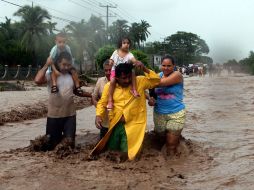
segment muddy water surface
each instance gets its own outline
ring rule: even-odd
[[[92,160],[86,159],[92,144],[96,142],[97,135],[87,132],[78,136],[76,141],[82,146],[77,150],[64,157],[59,156],[56,152],[38,153],[29,152],[27,149],[23,149],[0,153],[0,189],[253,189],[254,185],[254,95],[254,77],[240,74],[232,76],[224,76],[211,78],[207,77],[203,78],[194,77],[185,79],[185,100],[188,112],[186,126],[182,134],[186,140],[182,140],[179,150],[181,154],[175,157],[165,159],[161,152],[151,148],[151,142],[149,136],[145,142],[142,153],[137,160],[130,162],[119,163],[115,160],[111,159],[110,155],[103,154],[96,160]],[[149,129],[153,125],[149,123]],[[151,115],[151,109],[148,114]]]

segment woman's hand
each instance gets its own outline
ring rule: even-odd
[[[151,106],[155,106],[156,100],[152,97],[150,97],[148,101],[148,105]]]

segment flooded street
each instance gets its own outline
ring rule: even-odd
[[[254,175],[254,127],[254,96],[253,92],[254,88],[253,80],[253,76],[239,75],[232,77],[222,77],[210,79],[198,80],[192,78],[188,81],[186,97],[185,101],[187,102],[189,113],[188,125],[184,131],[184,136],[188,138],[203,142],[205,147],[209,147],[209,153],[214,159],[215,165],[207,168],[204,165],[200,173],[189,178],[191,184],[187,187],[191,189],[203,188],[208,189],[253,189],[254,185],[253,179]]]
[[[108,155],[103,155],[97,160],[87,160],[86,158],[91,147],[87,146],[97,141],[97,135],[94,126],[94,108],[88,107],[78,112],[77,142],[82,147],[79,152],[71,154],[64,158],[58,158],[51,152],[44,153],[36,152],[30,152],[25,149],[3,151],[12,148],[23,148],[24,144],[12,146],[10,139],[7,145],[1,138],[0,161],[0,189],[24,189],[28,190],[37,189],[118,189],[235,189],[253,190],[254,185],[254,88],[254,76],[242,74],[230,75],[225,74],[219,77],[195,77],[185,78],[185,101],[187,109],[187,115],[186,126],[183,131],[183,135],[186,140],[181,145],[182,155],[178,157],[165,159],[160,152],[153,150],[145,143],[141,156],[136,161],[122,163],[118,163],[108,160]],[[30,144],[28,138],[33,139],[44,130],[45,119],[30,120],[28,125],[22,124],[22,131],[28,131],[21,134],[27,138],[26,145]],[[7,125],[0,126],[3,135],[14,134],[18,137],[18,123],[13,127],[9,126],[10,132]],[[153,128],[152,117],[152,109],[148,108],[148,126],[149,130]],[[31,130],[36,130],[32,134]]]

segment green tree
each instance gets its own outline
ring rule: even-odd
[[[163,48],[165,47],[164,44],[158,41],[153,41],[155,42],[150,42],[146,43],[144,48],[144,52],[148,54],[157,54],[161,55],[164,54],[165,49]]]
[[[113,44],[117,44],[118,40],[125,36],[128,36],[129,32],[129,27],[127,23],[129,22],[125,20],[115,20],[117,21],[113,22],[111,26],[109,26],[108,33],[110,39],[110,43]]]
[[[135,22],[131,24],[130,30],[129,32],[132,39],[134,43],[134,45],[136,48],[140,48],[141,47],[141,43],[145,42],[148,37],[150,34],[150,32],[148,30],[149,27],[151,27],[149,23],[147,21],[141,20],[140,24]]]
[[[211,57],[207,56],[198,56],[196,62],[199,62],[205,64],[212,64],[213,63],[213,59]]]
[[[81,22],[70,22],[70,24],[66,26],[68,32],[70,45],[72,46],[72,52],[74,52],[74,57],[75,57],[77,62],[81,65],[82,64],[84,60],[84,56],[83,56],[85,49],[89,48],[88,47],[89,41],[88,35],[89,37],[89,29],[87,23],[83,20],[79,21]],[[82,72],[81,68],[80,71]]]
[[[103,47],[98,50],[98,52],[97,52],[95,57],[96,63],[99,67],[101,69],[103,69],[103,64],[105,60],[110,58],[113,53],[115,49],[114,47],[110,45],[107,45]]]
[[[89,20],[88,19],[87,25],[90,31],[89,39],[95,47],[96,50],[98,50],[98,48],[103,46],[104,45],[105,45],[107,38],[105,28],[105,24],[103,20],[99,17],[92,15]]]
[[[148,67],[150,65],[148,64],[149,60],[148,55],[142,51],[138,50],[132,50],[131,52],[137,60],[141,61],[144,65]]]
[[[142,51],[138,50],[132,50],[131,53],[133,53],[134,57],[138,60],[142,62],[146,67],[151,68],[149,64],[148,65],[149,60],[148,55]],[[135,72],[137,76],[140,75],[144,75],[144,72],[136,68],[135,67]]]
[[[27,51],[31,51],[32,53],[32,57],[33,63],[35,63],[36,53],[38,53],[39,45],[40,47],[43,42],[43,36],[47,35],[48,26],[46,22],[44,21],[52,19],[51,18],[51,17],[47,11],[38,6],[33,7],[29,6],[25,6],[21,8],[13,15],[21,17],[20,27],[22,32],[22,41],[21,41]]]
[[[57,31],[56,28],[57,23],[55,22],[48,21],[46,24],[46,28],[48,29],[48,33],[51,35],[53,35],[55,30],[56,31]]]
[[[138,23],[135,22],[131,24],[130,31],[131,40],[132,40],[134,48],[140,48],[140,43],[141,39],[140,41],[141,37],[140,32],[140,27]]]
[[[92,61],[92,63],[95,63],[95,54],[99,48],[103,46],[106,42],[106,32],[104,28],[105,24],[102,19],[93,15],[92,15],[88,21],[89,22],[85,22],[85,20],[81,20],[80,22],[72,22],[68,25],[65,28],[65,32],[68,34],[69,38],[69,42],[71,46],[74,53],[74,57],[76,58],[77,63],[82,64],[84,60],[84,54],[88,55],[88,59]]]
[[[254,74],[254,52],[252,51],[250,51],[249,56],[247,58],[240,60],[238,65],[239,69],[238,70],[241,68],[245,71],[252,74],[253,76]],[[225,64],[228,65],[229,65],[233,67],[233,68],[237,67],[236,64],[233,64],[232,61],[229,61]]]
[[[90,32],[89,31],[90,35],[88,37],[88,46],[87,51],[92,61],[93,63],[95,58],[95,53],[96,53],[98,49],[106,44],[107,38],[105,28],[105,24],[103,20],[99,17],[92,15],[88,21],[87,24],[87,26]]]
[[[19,28],[17,23],[11,23],[11,19],[6,18],[6,22],[2,23],[0,23],[0,53],[1,51],[0,58],[0,63],[3,65],[8,64],[6,65],[13,66],[19,64],[23,66],[27,66],[31,61],[30,56],[31,58],[31,53],[26,51],[24,47],[22,45],[20,40],[19,39]]]
[[[165,43],[166,48],[166,52],[174,55],[177,59],[179,65],[194,63],[195,63],[197,59],[201,56],[209,53],[209,48],[205,41],[195,34],[186,32],[177,32],[177,33],[170,36],[166,38],[166,45]]]
[[[141,20],[140,27],[140,40],[141,42],[145,42],[150,34],[150,31],[149,33],[148,28],[152,27],[151,26],[147,21],[143,20]]]

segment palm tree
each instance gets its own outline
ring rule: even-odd
[[[140,41],[141,37],[140,32],[140,27],[139,23],[134,22],[134,23],[131,24],[130,31],[130,35],[133,42],[133,45],[136,49],[137,47],[140,48],[140,43],[141,39]]]
[[[105,45],[107,38],[105,28],[105,24],[103,20],[99,17],[92,15],[89,20],[88,19],[87,25],[90,31],[89,40],[90,41],[91,41],[93,45],[96,50],[104,45]]]
[[[21,17],[21,21],[20,25],[22,29],[22,43],[26,48],[27,51],[31,51],[33,56],[32,60],[34,64],[35,60],[35,54],[41,44],[43,35],[47,35],[47,23],[45,22],[47,19],[51,19],[51,17],[47,11],[38,6],[33,7],[26,5],[19,9],[14,15],[17,16]]]
[[[90,30],[86,22],[83,19],[79,22],[70,22],[70,24],[66,26],[66,30],[67,30],[70,37],[70,43],[72,46],[74,50],[74,51],[71,52],[75,52],[75,56],[80,65],[80,70],[82,73],[81,65],[84,59],[84,56],[83,56],[85,49],[87,49],[89,45],[89,40]]]
[[[15,25],[11,24],[11,19],[10,19],[6,17],[6,22],[4,23],[0,23],[0,31],[2,39],[4,39],[4,41],[5,47],[7,44],[7,46],[13,43],[15,40],[16,35],[14,26]]]
[[[149,26],[150,28],[151,26],[147,21],[143,20],[141,20],[140,27],[140,38],[141,42],[145,42],[146,40],[150,34],[150,32],[148,30]]]
[[[127,23],[129,22],[125,20],[117,20],[111,24],[113,25],[109,27],[108,32],[110,39],[111,43],[116,44],[117,44],[118,40],[125,36],[127,36],[129,33],[129,27]]]
[[[13,55],[12,54],[14,50],[15,52],[17,48],[21,48],[20,46],[20,42],[18,39],[18,35],[17,33],[18,29],[15,24],[12,24],[10,19],[6,17],[6,22],[4,23],[0,23],[0,50],[1,54],[0,56],[1,62],[6,64],[10,64],[13,62],[15,62]]]
[[[131,24],[130,31],[131,36],[134,43],[138,48],[140,48],[140,44],[143,42],[145,42],[150,33],[148,30],[149,27],[151,27],[151,25],[145,21],[143,20],[141,20],[141,23],[137,23],[135,22]]]
[[[57,24],[58,23],[49,21],[46,23],[49,34],[52,35],[54,34],[54,31],[57,31],[56,26]]]

